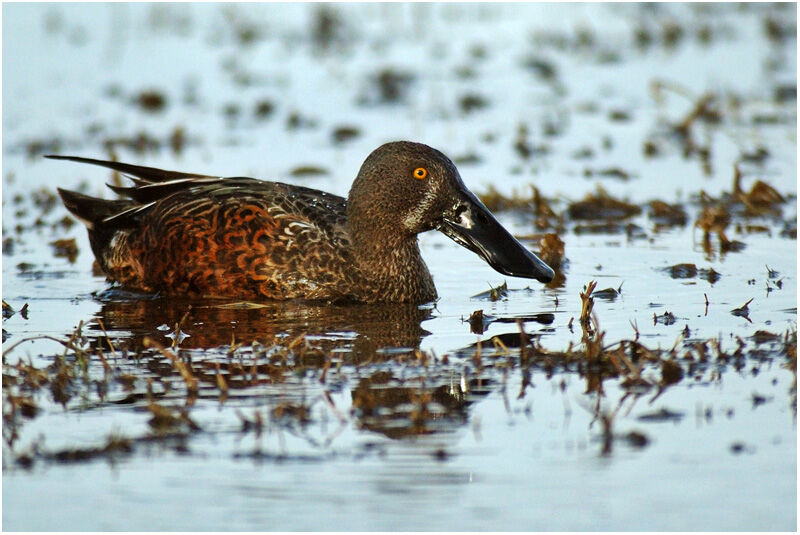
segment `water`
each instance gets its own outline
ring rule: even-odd
[[[796,98],[775,98],[796,85],[796,15],[793,6],[585,5],[330,5],[340,23],[327,26],[315,5],[3,5],[3,240],[3,300],[21,312],[4,320],[4,416],[18,390],[6,382],[20,358],[44,369],[65,349],[52,339],[21,340],[43,334],[64,341],[82,321],[90,345],[101,347],[112,372],[103,399],[96,390],[107,375],[95,350],[64,407],[49,386],[33,394],[37,416],[19,420],[18,437],[9,444],[10,423],[4,417],[3,526],[12,530],[318,530],[791,530],[796,528],[796,364],[781,340],[756,345],[754,333],[796,331]],[[423,141],[458,159],[463,180],[475,192],[527,193],[533,183],[560,213],[600,185],[610,194],[640,205],[654,199],[685,204],[689,222],[662,231],[645,212],[629,220],[640,231],[580,233],[574,220],[558,233],[566,245],[566,282],[553,288],[509,277],[509,297],[499,301],[472,298],[507,279],[437,232],[422,235],[419,242],[441,297],[434,307],[339,307],[279,303],[248,311],[126,294],[92,273],[92,257],[83,226],[63,227],[64,207],[35,205],[30,192],[62,186],[104,196],[105,171],[39,158],[48,151],[104,157],[110,139],[120,160],[172,169],[288,180],[344,195],[366,153],[391,138]],[[661,363],[641,364],[648,390],[626,386],[621,376],[599,376],[559,353],[582,346],[580,291],[590,281],[623,291],[615,300],[596,298],[594,311],[606,346],[637,337],[650,350],[677,348],[682,380],[664,387]],[[696,195],[732,192],[734,162],[763,148],[769,155],[741,162],[743,191],[760,179],[788,198],[776,216],[734,219],[725,234],[746,246],[741,252],[721,252],[716,238],[704,249]],[[148,409],[148,389],[158,404],[177,410],[187,404],[187,390],[167,358],[143,348],[145,336],[169,347],[178,321],[184,334],[179,355],[191,364],[201,386],[187,414],[200,430],[192,431],[184,420],[160,434]],[[697,122],[691,135],[710,157],[684,156],[682,142],[666,132],[666,124],[681,122],[704,93],[714,93],[721,121]],[[67,463],[55,453],[104,447],[110,435],[132,440],[132,451]],[[533,214],[510,211],[498,217],[516,236],[536,235]],[[718,272],[719,280],[671,278],[668,267],[686,262]],[[525,362],[515,343],[519,316],[541,349]],[[143,90],[164,94],[164,110],[149,113],[134,102]],[[74,261],[54,255],[50,241],[74,237],[79,251]],[[716,339],[727,358],[699,359],[694,343]],[[471,332],[467,318],[477,309],[496,319],[481,336]],[[395,76],[400,98],[374,80],[389,68]],[[337,144],[332,133],[342,125],[358,129],[355,139]],[[325,169],[324,175],[290,177],[291,170],[310,165]],[[119,140],[139,137],[159,145],[142,151]],[[170,147],[170,136],[181,128],[186,142],[178,151]],[[480,96],[487,105],[468,110],[461,97]],[[504,334],[512,347],[495,350],[491,337]],[[730,314],[749,300],[749,318]],[[227,395],[222,400],[217,375],[227,378]],[[528,157],[517,149],[522,124]],[[265,101],[273,108],[264,118],[255,111]],[[677,417],[647,419],[665,408]],[[648,139],[658,148],[656,157],[644,151]],[[484,348],[480,362],[473,357],[478,339]],[[281,347],[299,341],[281,362]],[[27,455],[34,461],[28,469],[15,460]],[[653,92],[657,81],[673,89]]]

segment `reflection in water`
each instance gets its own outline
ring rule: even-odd
[[[112,403],[146,405],[153,411],[153,403],[192,406],[200,400],[239,402],[248,399],[262,399],[268,407],[266,415],[283,428],[304,428],[312,412],[308,395],[309,389],[351,389],[352,413],[356,427],[393,438],[452,431],[466,423],[469,403],[489,392],[490,380],[479,376],[465,378],[448,365],[421,366],[419,374],[407,377],[402,364],[423,362],[430,357],[419,352],[420,341],[428,334],[420,325],[432,316],[432,309],[403,304],[338,306],[291,302],[278,302],[254,305],[227,301],[165,299],[115,292],[110,300],[103,298],[97,321],[89,326],[95,350],[107,351],[111,346],[124,354],[123,393]]]
[[[492,382],[487,379],[474,379],[468,383],[463,383],[460,377],[438,378],[428,377],[402,381],[389,372],[379,371],[366,378],[361,379],[352,393],[353,407],[358,417],[361,428],[380,433],[390,438],[429,434],[453,430],[466,423],[468,414],[467,408],[478,397],[489,393]]]
[[[384,349],[414,351],[427,333],[420,324],[432,316],[431,309],[405,304],[373,305],[337,305],[282,302],[259,304],[210,300],[189,300],[141,297],[120,299],[116,296],[111,300],[104,301],[98,316],[106,330],[112,336],[122,334],[130,337],[128,349],[139,350],[143,348],[142,339],[147,336],[160,341],[165,345],[173,345],[176,335],[181,349],[208,349],[240,343],[250,344],[256,341],[263,345],[272,345],[300,335],[313,337],[332,349],[352,351],[355,358],[372,358],[375,352]],[[99,324],[93,329],[100,330]]]
[[[525,333],[524,323],[552,324],[554,316],[549,313],[521,316],[483,316],[485,322],[516,323],[520,331],[499,334],[438,359],[419,350],[421,340],[428,334],[420,324],[433,316],[432,309],[402,304],[376,305],[333,305],[298,302],[246,303],[221,300],[195,300],[167,299],[113,290],[102,295],[97,320],[87,326],[90,353],[99,357],[105,369],[104,377],[93,381],[101,403],[145,408],[155,415],[150,424],[155,436],[189,433],[184,429],[193,407],[212,402],[235,412],[246,429],[282,429],[306,437],[309,426],[330,416],[364,431],[378,433],[391,439],[456,431],[468,422],[470,404],[499,388],[505,393],[505,370],[524,346],[526,352],[536,351],[533,336]],[[348,392],[352,402],[349,413],[333,405],[330,392]],[[61,389],[78,394],[78,382]],[[501,378],[495,367],[501,355]],[[79,359],[61,361],[65,367]],[[522,382],[520,397],[528,383]],[[74,336],[77,344],[83,335]],[[320,418],[320,410],[329,414]]]

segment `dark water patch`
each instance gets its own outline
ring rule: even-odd
[[[4,257],[13,256],[15,249],[16,242],[13,237],[5,237],[2,241],[2,253]]]
[[[615,110],[610,110],[608,116],[610,121],[615,122],[628,122],[632,120],[632,115],[630,111],[621,109],[613,109]]]
[[[232,102],[224,105],[222,109],[222,113],[229,125],[235,125],[241,115],[242,111],[240,105],[234,102]]]
[[[556,79],[557,75],[557,68],[553,63],[545,59],[534,57],[529,57],[523,61],[523,67],[529,70],[541,79],[550,81]]]

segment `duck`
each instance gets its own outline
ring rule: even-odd
[[[120,198],[109,201],[58,187],[65,208],[86,226],[93,255],[108,279],[126,288],[142,292],[187,297],[230,298],[249,301],[282,300],[381,303],[401,302],[423,304],[439,299],[431,274],[421,255],[417,235],[435,229],[481,257],[495,270],[506,275],[550,282],[555,271],[511,235],[477,197],[465,186],[453,161],[438,150],[419,142],[395,141],[381,145],[365,158],[346,198],[308,187],[245,177],[223,177],[173,171],[70,155],[49,155],[45,157],[100,166],[125,174],[134,184],[128,187],[107,184]]]

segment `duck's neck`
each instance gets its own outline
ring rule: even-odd
[[[387,225],[379,218],[361,217],[348,215],[348,228],[355,267],[361,273],[362,287],[356,290],[366,295],[367,300],[382,301],[403,301],[421,303],[433,301],[437,296],[431,275],[420,253],[417,237],[403,232],[396,225]]]

